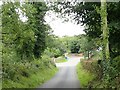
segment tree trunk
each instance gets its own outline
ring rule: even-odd
[[[109,50],[109,40],[108,42],[109,36],[109,31],[107,25],[107,5],[106,0],[101,0],[101,14],[100,12],[101,16],[101,29],[103,32],[103,59],[105,60],[109,60],[110,59]]]

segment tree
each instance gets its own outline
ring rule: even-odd
[[[104,60],[109,60],[110,59],[109,52],[109,38],[108,40],[109,36],[109,30],[107,24],[107,9],[106,0],[101,0],[101,14],[100,12],[101,16],[101,28],[103,32],[103,54]]]
[[[82,24],[81,23],[86,26],[85,30],[84,30],[87,35],[88,36],[94,38],[100,38],[102,40],[103,38],[102,37],[101,20],[101,13],[100,15],[101,9],[100,11],[101,7],[101,3],[99,2],[74,2],[74,0],[71,4],[71,2],[66,2],[62,1],[64,2],[60,2],[56,4],[55,4],[54,10],[58,11],[56,12],[61,12],[63,16],[64,15],[68,15],[71,16],[73,20],[77,22],[78,24]],[[108,25],[107,25],[109,29],[109,42],[110,56],[112,59],[115,58],[115,57],[120,55],[120,43],[119,41],[120,37],[119,33],[120,35],[119,18],[120,12],[118,12],[120,9],[120,2],[107,2],[107,7],[106,5],[107,11],[107,21]],[[59,4],[59,8],[56,6],[58,6],[57,4]],[[74,16],[73,14],[74,12]],[[75,4],[72,4],[73,3]]]
[[[37,12],[32,15],[34,16],[36,21],[35,22],[35,26],[34,24],[35,30],[35,35],[36,39],[34,49],[34,54],[36,58],[39,58],[44,50],[45,50],[46,46],[46,41],[45,43],[46,39],[45,40],[46,36],[47,33],[45,32],[47,32],[49,28],[45,28],[48,26],[44,24],[45,20],[44,22],[44,17],[47,10],[48,10],[46,4],[43,2],[33,2],[31,3],[36,10],[36,11]]]
[[[44,17],[45,13],[47,10],[47,8],[44,2],[34,3],[25,3],[20,6],[20,2],[14,2],[16,3],[11,2],[7,2],[2,5],[3,7],[3,16],[2,20],[3,30],[2,29],[3,35],[3,41],[4,47],[15,50],[17,54],[21,57],[21,59],[32,57],[34,57],[39,58],[46,47],[45,42],[46,44],[46,37],[49,31],[48,25],[46,24],[44,24]],[[28,19],[27,20],[26,22],[21,21],[20,16],[20,14]]]
[[[99,38],[101,44],[97,44],[100,45],[96,47],[100,47],[102,43],[103,54],[103,58],[104,57],[101,63],[101,66],[103,70],[103,81],[107,87],[114,86],[112,85],[111,85],[113,81],[118,82],[114,80],[114,79],[120,76],[118,69],[114,66],[118,66],[120,63],[118,62],[115,63],[116,58],[119,62],[120,48],[120,20],[120,12],[118,12],[120,9],[120,2],[106,2],[106,0],[101,0],[101,2],[85,2],[85,0],[82,1],[84,2],[68,2],[64,1],[57,4],[59,4],[59,7],[56,9],[57,6],[55,6],[55,10],[58,12],[62,12],[63,15],[72,15],[73,17],[72,19],[76,21],[78,25],[79,24],[81,23],[86,26],[85,30],[86,34],[89,38],[95,39]],[[74,16],[73,14],[74,12]]]
[[[70,47],[71,53],[79,53],[80,47],[79,42],[78,44],[78,40],[74,40],[70,43]]]
[[[46,24],[45,25],[44,16],[47,10],[47,7],[45,3],[43,2],[33,3],[29,3],[25,2],[21,3],[21,1],[15,2],[14,0],[11,2],[3,2],[2,7],[2,12],[1,10],[2,16],[2,76],[3,86],[4,88],[8,87],[17,88],[15,87],[19,87],[22,85],[19,83],[23,82],[24,84],[24,79],[22,82],[21,77],[28,79],[32,74],[36,75],[34,74],[40,71],[39,70],[45,66],[44,68],[45,68],[51,64],[50,62],[51,58],[48,56],[44,54],[43,56],[43,54],[46,48],[47,48],[46,43],[47,41],[50,45],[49,41],[46,40],[48,36],[50,27]],[[25,21],[23,20],[23,16],[26,20]],[[59,53],[60,52],[55,49],[57,53],[58,52]],[[16,83],[16,85],[12,85],[14,84],[12,82]],[[26,83],[25,86],[26,87],[27,87]],[[34,86],[33,84],[32,87]]]
[[[50,34],[47,36],[46,43],[47,49],[45,51],[46,54],[51,57],[56,57],[56,58],[62,55],[66,52],[66,48],[61,38],[57,36],[53,35],[55,34]]]
[[[62,36],[64,37],[60,38],[60,40],[63,44],[64,48],[66,52],[72,52],[70,51],[72,42],[76,39],[75,38],[70,36]]]
[[[98,48],[96,42],[96,40],[94,39],[92,39],[84,35],[84,36],[81,37],[80,42],[80,53],[81,51],[84,55],[85,58],[87,56],[89,60],[90,57],[91,59],[90,54],[92,55],[94,50],[95,52]]]

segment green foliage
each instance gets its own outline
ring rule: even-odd
[[[56,2],[54,7],[58,9],[57,12],[63,13],[61,14],[64,15],[73,15],[73,13],[75,13],[73,17],[74,17],[73,19],[79,24],[81,24],[81,22],[84,26],[85,24],[85,30],[84,30],[87,36],[94,38],[98,38],[101,39],[101,43],[100,41],[101,45],[103,41],[102,42],[102,38],[103,40],[102,35],[103,37],[102,32],[104,30],[101,30],[101,15],[99,15],[105,12],[100,13],[101,7],[101,3],[99,2],[77,2],[73,1],[74,5],[69,2],[66,2],[65,1],[61,2],[56,4]],[[109,32],[110,33],[109,36],[110,53],[110,55],[112,59],[115,58],[115,57],[120,55],[120,47],[119,47],[120,45],[119,40],[120,42],[120,37],[119,33],[120,35],[119,19],[120,11],[119,13],[120,7],[120,2],[107,2],[107,21]],[[59,8],[57,7],[60,6]]]
[[[120,78],[120,72],[119,74],[120,71],[118,65],[120,65],[119,58],[119,56],[114,59],[107,61],[103,60],[105,61],[102,61],[103,72],[103,76],[102,85],[104,87],[119,88],[119,83],[118,85],[119,81],[120,80],[116,80]]]
[[[66,57],[60,56],[62,57],[55,58],[55,62],[57,63],[61,63],[66,62],[68,61],[64,58]]]
[[[38,63],[38,61],[36,62],[37,64],[35,64],[35,62],[31,64],[33,65],[28,68],[27,64],[26,66],[24,66],[18,65],[17,70],[19,69],[18,73],[17,71],[16,73],[17,73],[14,77],[14,79],[10,80],[12,79],[5,79],[3,82],[3,83],[2,87],[5,88],[34,88],[38,87],[42,84],[47,80],[48,80],[54,75],[57,70],[54,66],[50,65],[50,68],[46,68],[44,64],[42,67],[42,68],[40,68],[39,69],[37,65],[40,65],[40,66],[41,67],[41,66],[42,65]],[[27,74],[31,74],[30,75],[26,77]]]
[[[27,87],[34,88],[38,87],[36,86],[41,84],[46,80],[47,80],[55,73],[56,69],[54,64],[50,56],[44,53],[44,52],[47,47],[46,43],[50,42],[46,40],[49,35],[50,29],[50,28],[46,23],[45,25],[44,17],[47,10],[48,10],[46,5],[44,2],[22,3],[22,4],[19,2],[6,2],[2,4],[2,13],[3,17],[2,18],[2,27],[3,25],[2,32],[2,43],[3,41],[2,48],[2,65],[3,74],[2,72],[3,78],[2,77],[3,83],[3,87],[6,88],[29,88]],[[21,15],[26,18],[26,21],[23,21],[21,17]],[[46,73],[46,77],[45,75]]]
[[[88,87],[89,85],[88,84],[95,78],[94,74],[91,73],[86,70],[82,67],[81,63],[80,62],[77,66],[77,71],[78,79],[80,80],[80,84],[81,88]],[[83,77],[84,77],[84,78],[83,79]]]
[[[45,20],[44,22],[44,17],[47,10],[47,7],[44,2],[32,2],[34,3],[30,3],[34,6],[32,7],[36,9],[36,12],[33,14],[32,15],[34,16],[35,20],[34,24],[35,30],[35,35],[36,39],[33,51],[36,58],[39,58],[42,53],[45,49],[46,48],[46,44],[45,39],[46,41],[46,37],[47,31],[50,29],[47,27],[48,26],[44,24]],[[30,21],[31,24],[33,21]]]
[[[96,58],[95,56],[90,60],[81,60],[81,64],[83,68],[84,69],[86,70],[95,76],[93,80],[86,86],[90,87],[89,86],[93,88],[109,88],[107,87],[112,88],[119,88],[119,80],[120,76],[119,71],[120,73],[119,69],[120,70],[118,66],[120,64],[119,61],[119,57],[115,58],[116,59],[109,61],[111,62],[104,62],[100,60],[95,60],[99,58]],[[104,71],[105,69],[105,73]],[[106,68],[103,68],[104,67]]]
[[[120,66],[119,68],[120,64],[120,56],[118,56],[112,60],[111,61],[111,67],[115,70],[111,70],[114,71],[114,75],[113,78],[119,77],[120,75]]]
[[[73,41],[74,43],[75,37],[65,36],[61,38],[60,39],[60,40],[63,44],[66,52],[71,52],[71,45]]]
[[[47,40],[47,48],[44,53],[46,53],[48,56],[57,58],[58,57],[62,55],[66,52],[66,47],[63,45],[66,45],[62,42],[64,41],[60,39],[62,38],[58,38],[57,36],[51,34],[51,35],[48,36],[46,40]]]
[[[40,16],[37,12],[39,12],[39,9],[38,11],[36,10],[37,8],[30,4],[24,4],[24,5],[20,7],[19,2],[14,3],[10,2],[12,3],[7,3],[3,4],[3,12],[2,23],[3,27],[2,31],[3,35],[3,44],[5,48],[9,48],[16,49],[16,53],[22,58],[20,59],[29,58],[29,57],[32,58],[34,56],[38,55],[40,58],[41,53],[44,51],[45,47],[45,39],[46,33],[48,30],[47,25],[44,24],[43,17],[44,19],[43,14],[42,15],[41,19],[42,21],[40,25],[37,25],[37,22],[39,22],[40,18],[37,19],[35,15],[36,14],[38,14]],[[21,21],[19,17],[20,8],[22,10],[23,14],[28,20],[29,21],[23,22]],[[28,12],[28,7],[31,8],[31,12]],[[43,28],[37,29],[39,28],[34,26],[40,26]],[[36,33],[39,33],[39,36],[37,36],[38,34],[36,36]],[[43,12],[45,13],[45,11],[41,12],[39,13],[44,13]],[[45,36],[42,36],[43,34]],[[43,7],[42,5],[41,7]],[[40,35],[41,33],[42,35]],[[38,49],[35,49],[36,48]]]
[[[65,36],[59,39],[62,41],[62,42],[66,51],[68,52],[75,53],[79,53],[80,47],[80,39],[76,36],[71,37],[73,36],[69,37],[71,36]]]
[[[44,52],[45,54],[51,57],[55,57],[56,58],[64,54],[64,52],[59,49],[61,48],[47,48]]]
[[[93,74],[94,74],[94,75],[97,80],[101,80],[101,79],[103,75],[101,63],[99,60],[89,60],[91,61],[85,60],[81,60],[82,67],[89,72]]]
[[[96,50],[102,47],[103,52],[101,56],[102,56],[103,61],[100,62],[102,62],[103,76],[103,81],[101,86],[106,87],[119,87],[118,82],[120,81],[116,79],[119,79],[119,70],[118,64],[119,66],[119,60],[113,60],[119,56],[120,54],[120,24],[119,18],[120,14],[119,9],[120,11],[120,2],[109,2],[105,3],[106,0],[105,0],[101,3],[108,6],[102,7],[100,2],[86,2],[82,1],[84,2],[78,2],[73,1],[71,4],[71,2],[67,2],[65,1],[55,4],[55,11],[57,7],[57,12],[61,12],[63,14],[61,15],[67,16],[65,15],[73,16],[73,20],[74,20],[79,24],[83,23],[81,24],[85,25],[85,31],[87,37],[88,35],[88,39],[84,41],[86,41],[87,42],[82,41],[87,44],[84,44],[80,46],[81,51],[82,49],[86,52],[87,50],[88,52],[88,58],[90,52],[88,51],[90,48],[90,51]],[[109,56],[109,48],[110,50],[110,59]],[[98,41],[95,40],[99,39],[98,40]],[[94,46],[95,45],[95,47],[91,47]],[[59,5],[59,9],[58,7]],[[73,14],[74,12],[74,16]],[[102,24],[101,22],[102,20]],[[103,34],[102,32],[103,30]],[[94,42],[95,44],[93,44]],[[73,3],[75,4],[72,4]],[[91,41],[92,40],[94,41]]]
[[[71,42],[71,47],[70,45],[71,53],[78,53],[80,48],[80,46],[78,42],[78,41],[75,40]]]

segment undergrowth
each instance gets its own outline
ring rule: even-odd
[[[120,87],[120,68],[119,70],[120,62],[120,56],[117,57],[113,59],[114,60],[109,61],[109,65],[108,67],[107,61],[105,64],[107,68],[107,70],[108,71],[104,72],[103,61],[99,60],[93,60],[93,58],[92,58],[89,60],[84,60],[86,59],[81,60],[80,64],[78,64],[77,69],[79,79],[82,87],[97,88],[113,88],[111,89],[115,88],[119,89]],[[93,74],[93,78],[92,76]]]
[[[44,83],[44,82],[48,80],[56,73],[57,69],[53,66],[50,67],[52,68],[45,68],[45,67],[41,69],[34,73],[30,73],[32,74],[28,77],[22,76],[21,74],[17,75],[20,79],[17,81],[18,80],[14,81],[9,79],[5,79],[3,82],[3,88],[35,88],[40,87],[40,85]]]
[[[80,62],[77,66],[77,72],[78,78],[80,81],[80,87],[82,88],[83,87],[87,87],[88,85],[94,78],[95,77],[94,74],[91,73],[86,70],[82,67],[81,63]]]
[[[43,55],[41,59],[36,60],[36,59],[32,61],[26,62],[25,61],[21,62],[22,61],[18,62],[13,62],[15,63],[9,62],[4,62],[3,65],[3,72],[2,77],[3,75],[2,82],[2,88],[36,88],[38,87],[46,81],[48,80],[56,73],[57,69],[54,63],[48,56],[44,55]]]
[[[56,64],[57,63],[61,63],[66,62],[68,61],[63,57],[59,57],[55,59]]]

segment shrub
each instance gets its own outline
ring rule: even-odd
[[[91,61],[88,60],[85,60],[83,61],[82,59],[81,63],[83,68],[91,73],[94,73],[96,75],[97,79],[101,80],[100,79],[102,78],[103,74],[102,68],[101,65],[98,64],[97,61],[94,60],[94,61],[89,60]]]
[[[83,68],[81,63],[80,62],[77,66],[77,71],[78,77],[80,81],[80,86],[83,87],[90,87],[90,85],[89,85],[91,81],[95,78],[94,74],[93,74],[89,72],[85,69]],[[83,77],[84,77],[84,78],[83,79]]]

